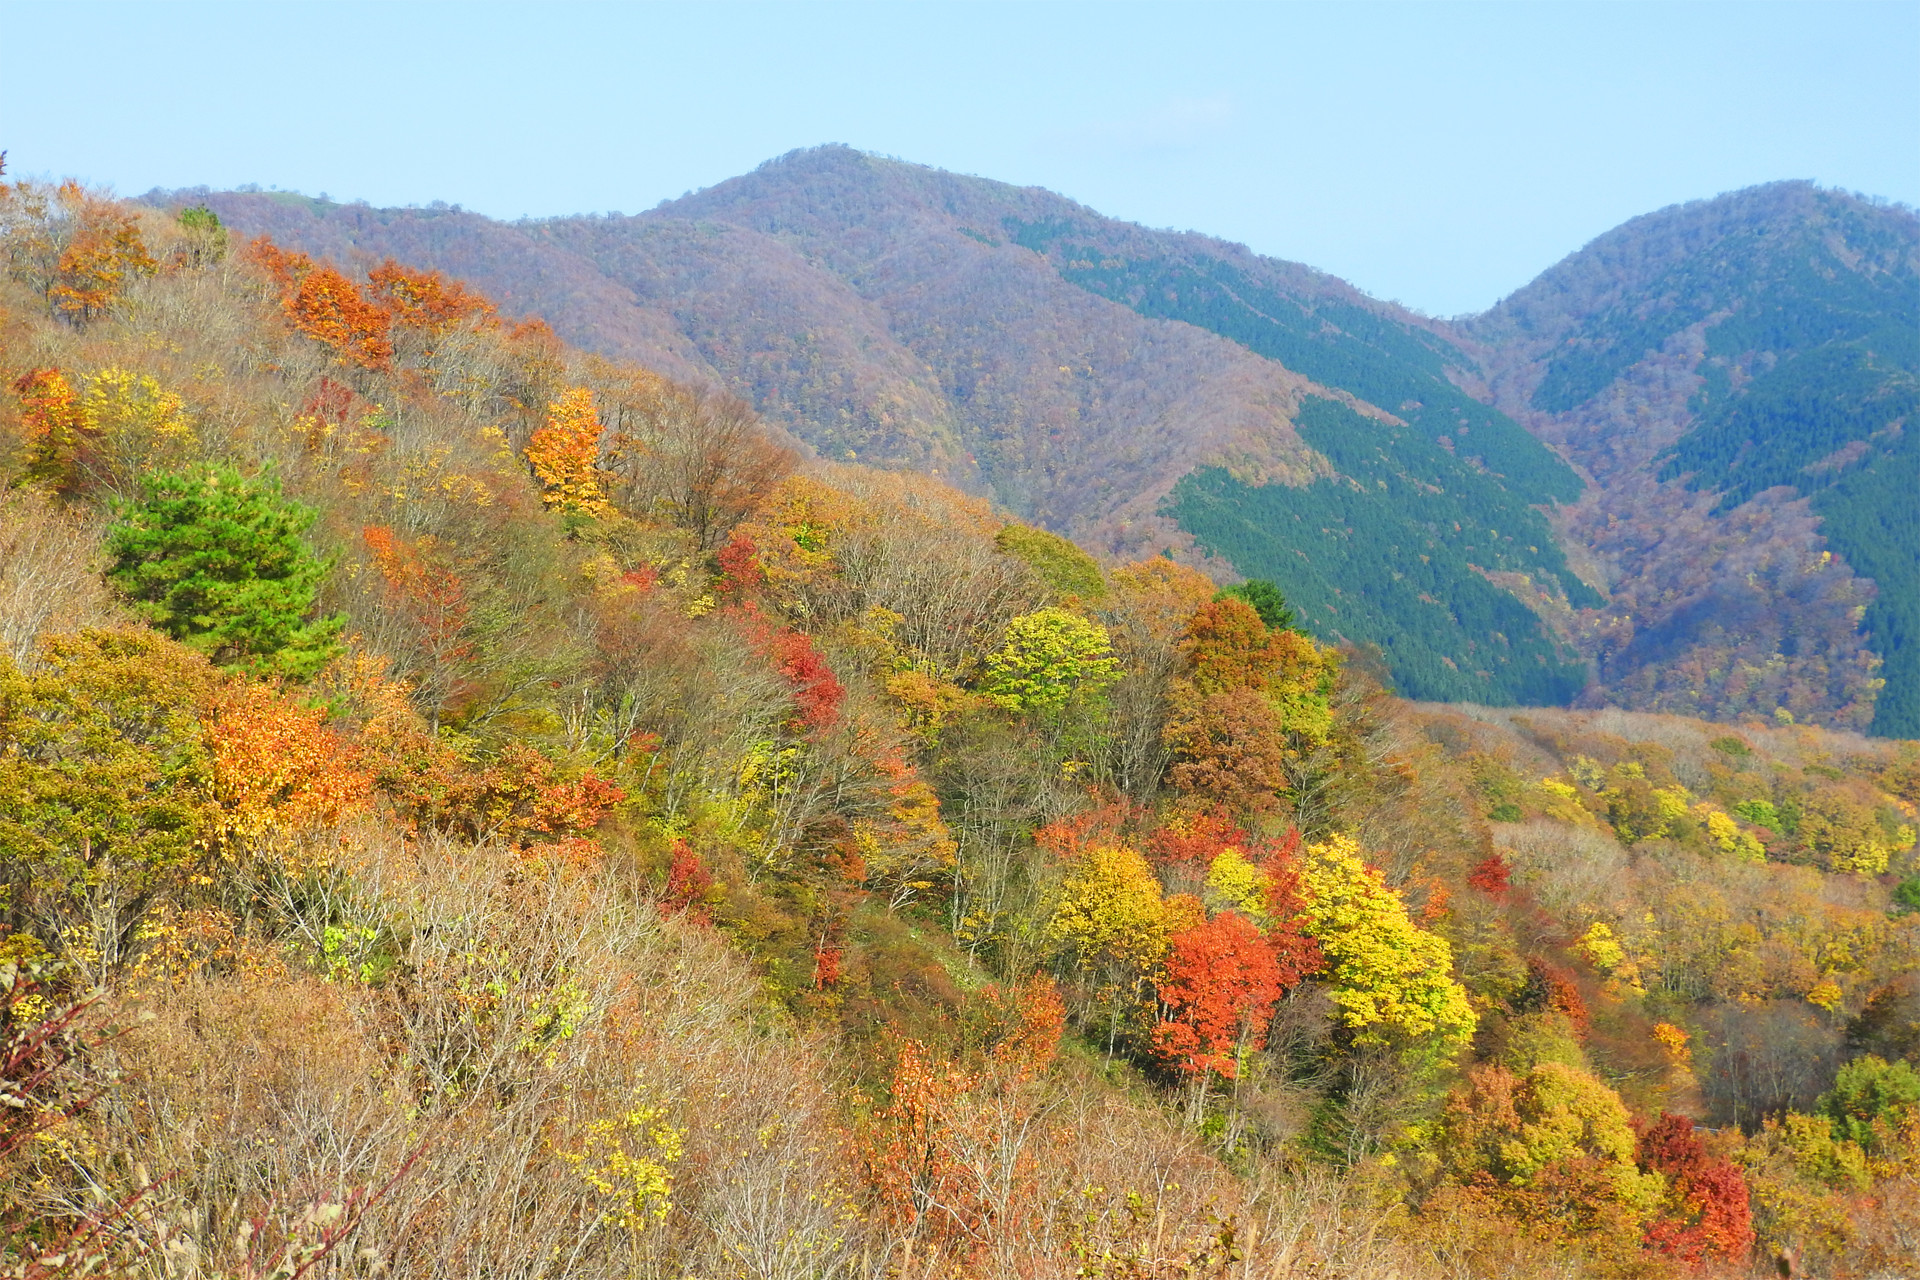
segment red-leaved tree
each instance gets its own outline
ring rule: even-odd
[[[1668,1211],[1648,1225],[1645,1237],[1647,1244],[1698,1271],[1717,1263],[1738,1263],[1747,1257],[1754,1241],[1749,1189],[1738,1166],[1709,1154],[1689,1118],[1664,1113],[1649,1127],[1636,1123],[1638,1160],[1642,1167],[1665,1174],[1669,1184]]]
[[[1213,1072],[1227,1079],[1235,1079],[1242,1054],[1262,1048],[1275,1004],[1284,991],[1283,975],[1274,950],[1253,922],[1231,911],[1172,936],[1158,991],[1161,1017],[1153,1036],[1155,1052],[1170,1066],[1191,1077]]]

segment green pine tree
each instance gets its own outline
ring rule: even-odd
[[[1295,629],[1295,617],[1280,589],[1270,581],[1262,579],[1250,579],[1244,582],[1227,587],[1220,592],[1220,596],[1237,598],[1252,607],[1269,629],[1277,631]]]
[[[222,665],[297,679],[309,678],[338,652],[344,616],[311,619],[318,585],[332,566],[316,557],[302,540],[318,513],[284,497],[275,476],[247,479],[229,465],[194,474],[156,474],[143,478],[141,500],[120,505],[106,545],[113,562],[107,576],[146,622]]]

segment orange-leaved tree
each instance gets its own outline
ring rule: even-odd
[[[391,317],[385,309],[367,300],[349,278],[331,266],[321,265],[307,272],[299,281],[285,307],[297,330],[335,349],[350,362],[369,369],[386,369],[392,358]]]
[[[1064,1006],[1051,980],[1039,974],[1007,994],[992,986],[982,992],[1001,1029],[994,1041],[970,1066],[961,1064],[912,1039],[901,1045],[889,1088],[890,1102],[878,1110],[865,1146],[868,1171],[883,1213],[893,1227],[914,1237],[970,1251],[1027,1228],[1032,1215],[1044,1208],[1036,1194],[1038,1149],[1045,1137],[1046,1106],[1036,1085],[1055,1059],[1064,1024]]]
[[[245,259],[265,272],[279,289],[282,308],[295,330],[331,347],[352,363],[368,369],[384,369],[390,364],[393,352],[391,338],[392,316],[386,306],[365,296],[347,277],[326,262],[317,264],[306,254],[282,249],[264,235],[249,243]]]
[[[255,682],[235,682],[220,690],[213,700],[205,723],[213,766],[213,792],[219,808],[216,835],[223,853],[229,857],[244,853],[287,856],[293,838],[306,829],[332,823],[369,806],[374,778],[362,765],[360,746],[328,725],[326,712]]]
[[[559,399],[549,404],[546,425],[532,433],[525,450],[527,460],[543,487],[543,500],[550,509],[577,510],[593,515],[604,515],[612,508],[606,497],[605,477],[599,466],[602,425],[591,388],[577,387],[568,389]]]
[[[412,270],[389,258],[369,272],[370,295],[390,313],[394,325],[419,330],[431,338],[439,338],[464,325],[497,323],[495,307],[488,299],[467,289],[461,282],[448,279],[439,272]]]
[[[1239,813],[1258,814],[1273,810],[1285,785],[1285,737],[1279,716],[1267,700],[1267,684],[1278,659],[1269,631],[1255,610],[1238,599],[1229,597],[1206,602],[1187,620],[1181,645],[1186,670],[1173,681],[1164,738],[1174,757],[1168,777],[1177,789]]]
[[[452,568],[437,539],[429,535],[409,543],[384,526],[369,525],[362,530],[362,539],[380,575],[383,586],[381,604],[409,635],[412,651],[401,655],[404,672],[413,678],[428,709],[433,728],[460,689],[462,668],[475,652],[470,623],[473,605],[465,579]]]
[[[1172,681],[1164,740],[1174,759],[1167,776],[1178,790],[1239,812],[1257,814],[1271,811],[1294,785],[1290,768],[1304,751],[1325,742],[1333,727],[1329,699],[1334,672],[1333,659],[1306,637],[1292,630],[1271,630],[1252,606],[1229,594],[1205,603],[1188,618],[1182,639],[1183,673]]]
[[[27,478],[65,489],[75,480],[75,460],[84,420],[81,405],[72,385],[57,368],[35,368],[21,375],[11,386],[20,404],[20,421],[25,434]]]
[[[1710,1155],[1689,1118],[1664,1113],[1651,1125],[1636,1124],[1638,1160],[1642,1168],[1665,1176],[1668,1192],[1665,1212],[1646,1227],[1646,1241],[1649,1246],[1697,1269],[1715,1262],[1738,1264],[1747,1258],[1754,1241],[1749,1187],[1739,1167],[1731,1161]]]
[[[60,187],[56,199],[70,218],[71,236],[60,256],[47,297],[55,312],[81,325],[106,311],[118,294],[136,277],[153,274],[158,265],[149,252],[134,217],[116,203],[90,195],[71,180]]]
[[[1284,991],[1283,975],[1274,952],[1256,925],[1238,913],[1228,911],[1172,936],[1157,987],[1161,1019],[1153,1031],[1154,1053],[1169,1066],[1202,1082],[1210,1073],[1234,1080],[1244,1054],[1262,1048],[1275,1004]]]

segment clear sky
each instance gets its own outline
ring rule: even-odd
[[[1618,221],[1672,203],[1779,178],[1802,178],[1920,204],[1920,1],[1771,3],[1217,4],[502,4],[97,3],[0,0],[0,140],[16,175],[75,176],[134,195],[150,188],[253,183],[388,205],[445,201],[500,217],[641,210],[795,148],[831,141],[1010,182],[1043,185],[1117,217],[1228,237],[1341,275],[1373,293],[1442,315],[1481,309]]]

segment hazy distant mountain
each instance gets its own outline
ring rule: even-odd
[[[516,312],[543,314],[569,341],[733,388],[825,456],[927,469],[1111,555],[1201,554],[1281,584],[1316,633],[1377,644],[1404,691],[1415,697],[1503,702],[1616,701],[1728,714],[1785,701],[1806,718],[1862,726],[1872,709],[1871,661],[1859,622],[1871,552],[1821,524],[1913,434],[1856,432],[1866,452],[1830,459],[1852,436],[1801,461],[1828,459],[1826,498],[1748,492],[1789,464],[1724,453],[1770,373],[1822,344],[1867,370],[1912,370],[1867,328],[1815,328],[1785,347],[1792,323],[1729,325],[1727,315],[1858,313],[1895,328],[1912,312],[1913,217],[1803,186],[1771,187],[1634,221],[1580,252],[1486,316],[1451,327],[1369,298],[1334,278],[1217,240],[1120,224],[1058,196],[828,147],[802,152],[645,214],[503,224],[453,209],[374,210],[277,193],[206,196],[237,228],[354,264],[391,255],[466,278]],[[1883,591],[1867,623],[1900,688],[1900,616]],[[1870,571],[1895,578],[1919,556],[1912,538]],[[1790,265],[1818,249],[1829,257],[1796,274]]]

